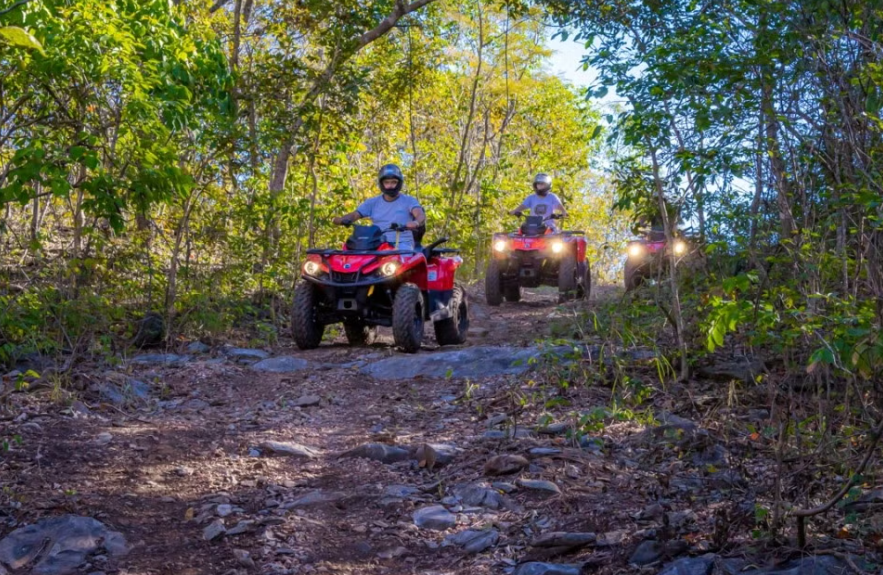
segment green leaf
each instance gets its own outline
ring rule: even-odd
[[[593,140],[599,137],[602,132],[602,127],[599,123],[595,128],[590,138],[591,139]]]
[[[46,55],[39,41],[27,31],[21,28],[13,26],[0,27],[0,38],[7,44],[14,47],[33,49],[38,50],[41,54]]]

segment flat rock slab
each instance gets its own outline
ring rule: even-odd
[[[132,364],[133,363],[152,365],[162,365],[181,364],[191,361],[192,357],[188,355],[166,354],[146,354],[137,356],[131,359]]]
[[[251,365],[251,369],[261,371],[275,373],[288,373],[300,371],[308,369],[312,367],[311,362],[303,359],[291,356],[280,356],[261,360],[261,361]]]
[[[345,494],[337,492],[327,492],[320,490],[315,490],[300,497],[292,502],[282,505],[283,509],[309,507],[337,502],[345,498]]]
[[[123,556],[129,551],[123,534],[110,530],[102,523],[92,518],[70,515],[44,519],[32,525],[15,530],[0,542],[0,568],[4,565],[13,571],[32,564],[30,572],[36,575],[64,575],[75,572],[88,556],[106,551],[110,556]]]
[[[442,378],[449,377],[462,378],[466,377],[475,378],[509,374],[521,374],[531,368],[531,360],[540,357],[543,352],[537,347],[522,348],[499,346],[476,346],[458,350],[410,355],[399,355],[374,362],[360,369],[360,373],[379,379],[389,380],[406,379],[417,377],[427,377]]]
[[[513,575],[580,575],[582,571],[582,566],[578,564],[558,564],[535,562],[524,563],[516,567]]]
[[[455,494],[465,505],[472,506],[480,506],[492,509],[502,509],[505,505],[505,501],[500,493],[496,490],[491,488],[485,483],[476,483],[468,484],[457,487],[453,490]]]
[[[560,489],[554,482],[543,480],[539,480],[519,479],[517,482],[518,485],[526,489],[543,492],[550,494],[562,494]]]
[[[267,441],[260,444],[260,448],[277,455],[288,456],[310,459],[318,457],[320,453],[316,450],[296,443],[272,441]]]
[[[245,348],[225,348],[222,350],[225,356],[235,359],[244,359],[263,360],[269,358],[270,354],[262,350]]]

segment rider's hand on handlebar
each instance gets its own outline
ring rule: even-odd
[[[519,210],[515,210],[509,213],[517,217],[522,217],[523,213],[524,212]]]
[[[412,230],[418,229],[419,225],[416,221],[413,221],[409,222],[403,226],[407,229]]]
[[[353,222],[349,219],[344,217],[336,217],[332,219],[332,223],[336,225],[340,225],[347,226],[351,224]]]
[[[556,213],[551,215],[551,219],[562,219],[564,216],[565,215],[560,213]]]

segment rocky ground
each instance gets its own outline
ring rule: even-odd
[[[582,311],[583,303],[556,309],[553,293],[532,293],[519,303],[488,309],[479,294],[472,295],[473,328],[468,347],[437,349],[431,338],[415,357],[395,353],[388,336],[369,348],[349,348],[338,340],[306,353],[285,345],[263,350],[184,345],[174,354],[144,354],[115,368],[80,373],[76,397],[39,384],[17,391],[15,373],[4,378],[3,400],[10,415],[0,422],[4,450],[0,460],[0,571],[42,573],[211,574],[474,574],[557,575],[633,573],[790,575],[880,572],[864,534],[833,539],[843,518],[835,512],[816,527],[814,555],[751,546],[760,508],[775,479],[772,439],[760,433],[774,408],[746,395],[734,406],[731,387],[707,380],[669,388],[648,384],[647,416],[608,411],[618,368],[653,382],[652,351],[628,350],[614,365],[599,352],[602,338],[590,334],[577,349],[536,347],[552,325]],[[595,373],[598,385],[561,386]],[[595,297],[620,297],[612,288]]]

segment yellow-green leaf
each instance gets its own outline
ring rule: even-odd
[[[0,27],[0,40],[11,46],[38,50],[40,52],[45,55],[41,44],[36,38],[23,28],[11,26]]]

